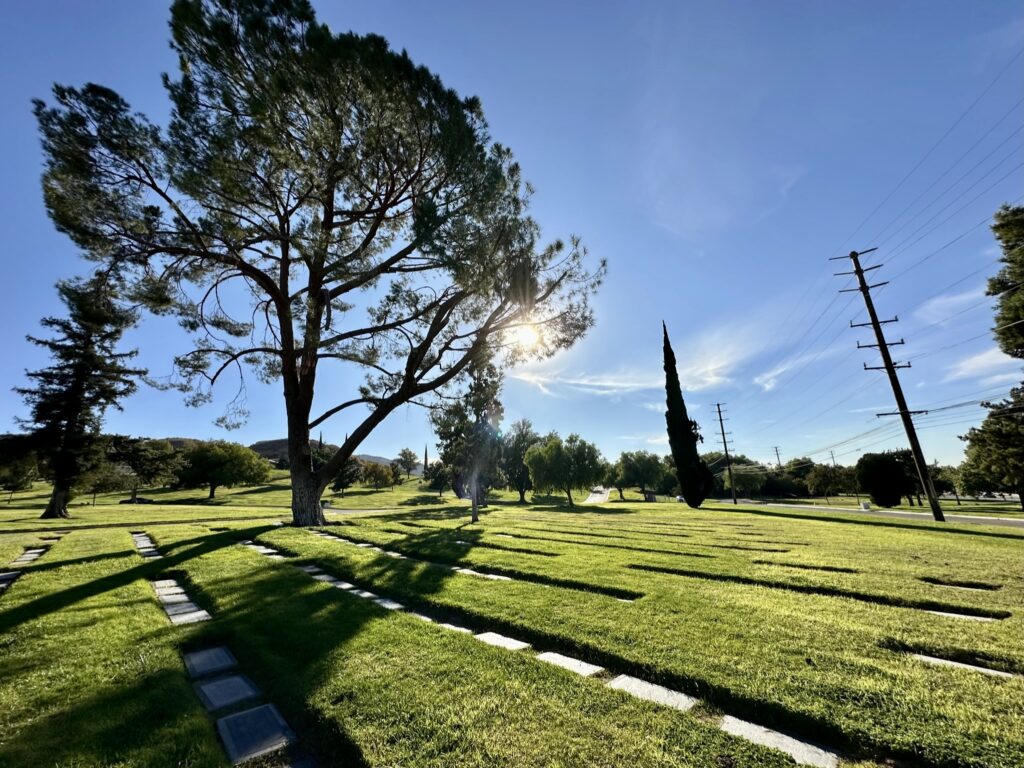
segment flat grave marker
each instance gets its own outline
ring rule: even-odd
[[[195,683],[194,689],[208,711],[215,711],[227,708],[260,696],[260,690],[244,675],[234,674],[229,676]]]
[[[184,663],[189,674],[193,679],[223,672],[237,667],[237,660],[226,646],[219,646],[192,652],[184,655]]]
[[[493,646],[504,648],[508,650],[521,650],[531,648],[530,644],[516,639],[507,637],[495,632],[486,632],[474,635],[476,639]]]
[[[265,704],[248,710],[221,718],[217,722],[217,727],[232,763],[237,764],[274,752],[287,746],[295,740],[295,736],[274,705]]]
[[[680,692],[624,674],[616,677],[609,683],[609,687],[629,693],[638,698],[686,712],[698,703],[697,699]]]
[[[834,753],[770,729],[726,715],[721,722],[721,728],[728,733],[748,740],[758,744],[779,750],[791,756],[796,762],[821,768],[839,768],[839,757]]]
[[[594,675],[604,671],[603,667],[589,663],[553,652],[545,652],[537,655],[538,659],[563,668],[585,677]]]

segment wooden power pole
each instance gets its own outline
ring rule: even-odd
[[[733,480],[733,476],[731,466],[731,458],[729,452],[728,443],[724,426],[724,422],[721,407],[723,403],[716,403],[716,407],[718,415],[719,423],[726,463],[726,468],[728,476],[730,488],[734,505],[738,503],[737,494]]]
[[[841,290],[847,292],[857,291],[862,294],[870,323],[850,323],[851,327],[872,327],[876,338],[876,344],[858,344],[858,348],[878,348],[883,363],[882,367],[864,365],[864,370],[883,370],[887,373],[897,405],[897,411],[878,414],[876,416],[899,415],[903,423],[921,485],[928,499],[933,516],[936,521],[945,521],[916,432],[912,416],[927,411],[911,411],[908,407],[897,373],[897,368],[910,368],[910,363],[900,364],[894,363],[889,350],[890,346],[904,344],[903,340],[890,343],[885,340],[882,324],[898,321],[898,317],[883,321],[879,321],[870,290],[888,283],[886,282],[869,285],[865,277],[866,272],[879,268],[881,264],[869,267],[865,270],[860,263],[860,255],[877,250],[873,248],[863,252],[852,251],[848,257],[835,257],[831,260],[849,258],[853,265],[853,271],[836,273],[838,275],[856,275],[859,287]]]

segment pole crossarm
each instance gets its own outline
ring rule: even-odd
[[[898,409],[892,413],[876,415],[899,415],[903,423],[921,486],[928,498],[930,507],[936,521],[945,521],[916,431],[912,416],[923,411],[910,411],[897,374],[898,369],[911,367],[910,363],[894,363],[888,347],[904,343],[903,338],[898,342],[887,342],[882,327],[885,323],[897,321],[899,317],[885,321],[879,320],[870,291],[887,283],[868,284],[864,274],[883,265],[880,264],[864,269],[860,263],[860,257],[877,249],[873,248],[862,252],[852,251],[848,256],[853,266],[852,274],[857,277],[858,287],[853,289],[841,289],[841,292],[858,291],[862,294],[870,323],[855,324],[851,322],[851,328],[872,326],[877,343],[861,345],[858,341],[858,348],[878,348],[883,366],[869,366],[864,362],[864,370],[882,370],[887,373]]]

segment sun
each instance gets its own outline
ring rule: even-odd
[[[541,340],[540,333],[536,326],[531,324],[525,324],[517,327],[512,331],[513,339],[514,343],[522,350],[530,350],[535,348]]]

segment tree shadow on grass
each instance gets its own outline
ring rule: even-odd
[[[908,598],[900,596],[870,593],[827,585],[817,585],[778,581],[760,578],[643,564],[629,564],[626,568],[642,571],[751,586],[771,588],[819,596],[848,598],[866,603],[931,611],[951,612],[972,616],[1001,619],[1009,618],[1012,614],[1005,610],[962,605],[934,600]]]
[[[172,553],[157,543],[164,557],[145,561],[100,578],[50,593],[0,612],[0,635],[13,630],[23,623],[47,614],[64,609],[81,601],[127,585],[139,579],[153,580],[172,570],[188,560],[235,544],[239,538],[251,537],[275,527],[268,526],[241,530],[236,532],[198,537],[176,545],[175,550],[190,544],[190,549]],[[34,571],[51,570],[71,564],[67,561],[55,561],[49,564],[44,563],[34,567]],[[81,558],[74,562],[99,562],[125,554],[107,554]]]
[[[930,526],[926,524],[909,524],[887,519],[852,519],[826,515],[793,513],[771,510],[735,510],[725,507],[721,508],[709,507],[707,509],[739,515],[750,515],[797,520],[810,520],[822,522],[909,530],[916,532],[935,534],[975,536],[1016,540],[1024,542],[1024,534],[1004,533],[956,528],[943,528]]]
[[[176,670],[160,669],[149,674],[118,679],[115,687],[106,687],[101,693],[67,701],[65,692],[56,687],[44,715],[35,717],[25,726],[9,734],[0,748],[0,763],[7,766],[70,765],[227,765],[195,695],[182,674]]]
[[[444,503],[435,494],[421,494],[416,496],[410,497],[404,500],[399,503],[400,506],[423,506],[436,505]]]
[[[557,651],[604,667],[613,674],[630,674],[702,698],[713,707],[720,707],[733,714],[856,754],[889,756],[885,745],[868,744],[845,733],[832,722],[790,709],[777,702],[756,698],[708,680],[673,672],[631,659],[589,641],[572,637],[515,619],[498,616],[466,606],[458,606],[437,598],[452,573],[443,569],[426,567],[416,561],[395,559],[382,554],[367,567],[356,570],[342,558],[308,558],[329,572],[405,603],[408,608],[422,612],[434,620],[468,628],[472,632],[499,632],[530,643],[539,650]],[[409,547],[420,545],[426,547],[440,532],[409,536],[405,542]],[[468,549],[450,552],[450,556],[464,561]]]

